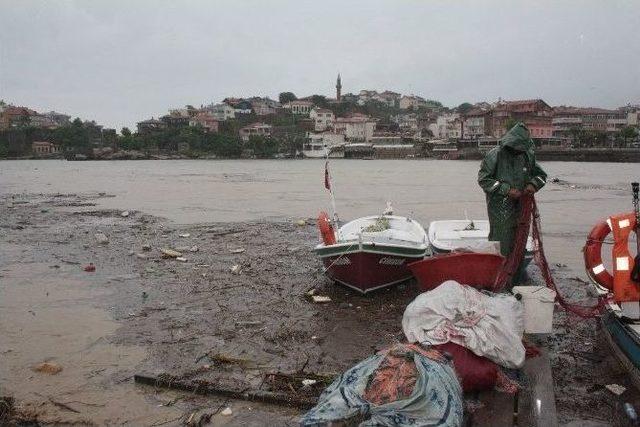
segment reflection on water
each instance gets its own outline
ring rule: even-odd
[[[182,161],[125,161],[105,162],[27,161],[0,161],[0,191],[4,193],[64,193],[105,192],[117,196],[98,200],[101,207],[146,211],[180,223],[241,221],[306,217],[315,217],[318,211],[330,209],[329,197],[324,187],[324,162],[320,160],[290,161],[249,160],[225,161],[186,160]],[[471,161],[404,160],[383,160],[369,161],[337,159],[330,162],[338,212],[345,219],[382,212],[388,200],[392,201],[396,213],[417,219],[426,227],[430,220],[452,218],[486,218],[484,195],[476,183],[479,162]],[[635,164],[547,162],[542,164],[550,177],[558,177],[567,182],[560,184],[549,183],[539,194],[539,202],[546,239],[545,244],[550,261],[564,263],[581,275],[582,267],[581,248],[590,229],[599,220],[611,214],[631,210],[630,181],[640,179],[640,168]]]

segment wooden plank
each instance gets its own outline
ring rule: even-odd
[[[514,425],[514,415],[515,401],[514,396],[506,393],[501,393],[493,390],[481,393],[476,397],[484,406],[472,413],[470,425],[474,427],[510,427]]]
[[[550,360],[548,354],[547,349],[543,347],[539,347],[541,355],[527,359],[522,370],[526,383],[523,389],[519,392],[518,403],[517,425],[520,426],[558,427],[555,399],[555,393]]]

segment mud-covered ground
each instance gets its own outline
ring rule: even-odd
[[[190,380],[206,380],[237,389],[270,389],[264,380],[264,372],[311,373],[331,376],[395,341],[402,340],[401,319],[405,307],[419,292],[414,282],[363,296],[328,282],[311,250],[318,237],[314,221],[236,223],[178,226],[140,212],[98,210],[93,203],[105,194],[7,196],[0,202],[0,381],[1,395],[12,395],[16,400],[17,419],[36,419],[43,423],[69,423],[149,425],[173,425],[197,421],[202,414],[212,414],[213,425],[295,425],[301,410],[168,391],[137,385],[132,381],[135,374],[154,376],[165,373]],[[560,423],[607,425],[621,416],[621,401],[637,401],[637,395],[600,339],[595,320],[582,320],[556,312],[556,333],[546,339],[551,351]],[[586,286],[574,278],[564,277],[561,263],[554,273],[572,298],[583,297],[571,293]],[[56,376],[33,370],[42,362],[51,362],[63,368]],[[306,297],[309,290],[331,297],[330,303],[315,304]],[[628,388],[619,398],[603,387],[614,382]],[[161,249],[179,250],[187,261],[162,257]],[[95,233],[105,233],[109,243],[99,243]],[[295,389],[292,394],[313,394],[314,390]],[[97,271],[85,272],[83,268],[91,262]],[[232,409],[232,415],[221,414],[226,406]]]

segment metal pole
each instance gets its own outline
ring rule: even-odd
[[[633,206],[636,219],[636,247],[637,253],[634,262],[634,267],[631,273],[631,279],[639,284],[640,284],[640,206],[639,199],[640,187],[640,183],[636,182],[632,182]]]

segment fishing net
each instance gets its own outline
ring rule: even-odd
[[[521,199],[521,210],[512,250],[503,265],[496,278],[496,289],[500,289],[510,283],[513,277],[517,272],[525,251],[530,230],[534,246],[534,261],[540,270],[545,282],[546,286],[555,291],[557,301],[562,308],[581,317],[595,317],[600,315],[607,302],[606,296],[600,296],[596,304],[592,306],[585,306],[571,303],[563,298],[553,278],[544,253],[539,212],[533,195],[524,195]]]

